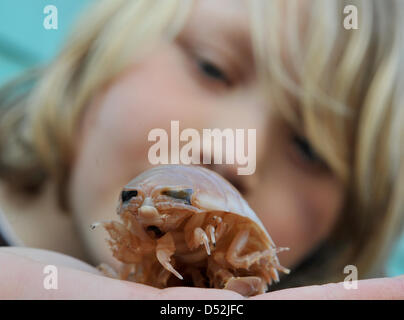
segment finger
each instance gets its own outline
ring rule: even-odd
[[[225,290],[211,289],[187,288],[183,287],[169,288],[163,290],[144,285],[126,281],[112,279],[84,271],[61,266],[57,266],[57,289],[45,289],[44,280],[47,275],[44,272],[44,268],[48,263],[43,261],[39,262],[27,257],[0,250],[0,282],[2,286],[0,293],[0,299],[153,299],[243,299],[243,297],[234,292]],[[45,259],[44,255],[41,259]]]
[[[96,268],[82,261],[67,255],[60,253],[43,249],[23,247],[0,247],[0,252],[4,252],[28,258],[35,261],[40,262],[46,263],[48,265],[64,266],[70,268],[76,269],[92,273],[99,275],[103,275]]]
[[[328,299],[335,300],[346,299],[369,300],[400,299],[404,299],[404,275],[392,278],[381,278],[365,280],[359,280],[357,284],[357,289],[346,289],[343,282],[315,286],[311,286],[288,289],[278,291],[264,294],[250,298],[253,299],[284,299],[303,300],[312,299],[319,300]]]
[[[0,299],[154,299],[158,289],[138,284],[108,278],[84,271],[57,265],[57,289],[46,289],[44,284],[45,276],[44,269],[46,265],[52,263],[45,263],[36,261],[28,257],[14,254],[0,250],[0,283],[2,283],[2,289],[0,292]]]

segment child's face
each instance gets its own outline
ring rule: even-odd
[[[310,150],[302,141],[296,139],[296,135],[260,91],[251,50],[246,1],[225,0],[203,0],[196,3],[188,23],[177,41],[172,43],[163,43],[150,55],[129,69],[95,99],[85,114],[80,135],[80,143],[70,185],[70,198],[75,218],[84,240],[96,262],[102,261],[112,263],[112,257],[103,239],[107,236],[102,230],[90,231],[89,225],[93,222],[108,219],[116,219],[116,205],[121,188],[134,177],[151,166],[148,160],[148,150],[153,143],[148,141],[148,132],[154,128],[163,128],[170,133],[170,120],[180,120],[180,130],[193,127],[197,130],[219,128],[256,128],[257,153],[256,172],[250,176],[237,176],[236,166],[218,165],[212,167],[237,186],[265,226],[277,245],[290,247],[291,251],[280,254],[281,263],[289,268],[295,265],[326,238],[335,223],[343,201],[343,191],[341,183],[311,155]]]

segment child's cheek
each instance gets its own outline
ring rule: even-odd
[[[342,206],[344,202],[344,191],[342,183],[331,175],[325,177],[316,179],[316,183],[312,187],[308,189],[309,194],[306,194],[306,202],[308,209],[312,216],[314,221],[318,224],[317,230],[318,238],[322,240],[328,236],[335,225],[337,220],[342,213]]]
[[[302,259],[312,248],[314,244],[314,239],[317,238],[318,232],[316,229],[316,222],[308,209],[307,203],[307,199],[302,199],[292,188],[288,189],[282,188],[282,184],[278,184],[280,186],[272,188],[271,195],[264,198],[266,202],[259,211],[264,224],[274,240],[277,246],[285,247],[289,247],[290,251],[285,252],[280,255],[281,262],[287,266],[290,267]]]

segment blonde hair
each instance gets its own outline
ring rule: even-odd
[[[343,272],[345,265],[356,265],[360,278],[376,274],[386,258],[392,243],[402,230],[404,214],[404,111],[403,103],[404,81],[404,3],[396,0],[384,1],[287,1],[273,0],[254,3],[253,18],[253,37],[260,67],[259,71],[274,102],[297,129],[303,131],[318,153],[322,155],[335,174],[346,186],[346,205],[330,238],[301,269],[302,285],[310,278],[314,281],[341,281],[345,276]],[[346,5],[354,5],[358,8],[359,29],[344,30],[343,23],[345,17],[343,11]],[[295,273],[295,283],[299,282],[299,274]]]
[[[251,5],[251,28],[258,72],[273,104],[281,110],[296,129],[302,131],[335,174],[346,186],[347,201],[340,220],[327,241],[315,254],[284,280],[284,286],[343,280],[343,267],[347,264],[357,265],[360,277],[369,276],[383,260],[402,226],[404,206],[403,126],[404,122],[403,108],[400,104],[404,90],[404,40],[400,32],[403,28],[403,4],[399,0],[381,1],[312,1],[252,0]],[[48,178],[57,181],[62,206],[66,207],[65,188],[74,156],[75,134],[79,129],[81,116],[93,95],[113,80],[133,59],[134,53],[139,60],[160,38],[173,39],[181,29],[192,1],[106,0],[97,3],[81,22],[59,55],[42,73],[20,79],[3,88],[0,93],[0,177],[19,190],[37,190]],[[343,7],[349,4],[357,5],[359,15],[359,30],[343,30]]]
[[[158,1],[141,0],[137,1],[117,0],[112,1],[104,0],[93,5],[78,23],[70,38],[57,57],[43,70],[31,72],[5,86],[0,92],[0,177],[6,180],[12,188],[36,194],[47,178],[52,178],[58,186],[59,200],[62,208],[67,209],[68,205],[65,196],[66,183],[74,155],[74,148],[82,112],[96,92],[110,83],[129,63],[133,63],[134,59],[139,59],[153,47],[153,43],[164,38],[168,41],[179,32],[192,2],[184,2],[180,0]],[[21,90],[30,86],[32,90]]]

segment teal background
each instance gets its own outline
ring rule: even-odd
[[[0,84],[21,72],[29,67],[46,63],[50,59],[56,54],[69,32],[72,25],[77,17],[92,0],[0,0]],[[404,274],[404,238],[403,236],[396,246],[391,257],[388,262],[387,269],[388,275],[392,276]],[[43,26],[43,20],[45,16],[43,10],[46,5],[55,5],[58,10],[58,30],[46,30]]]
[[[0,84],[28,67],[44,63],[54,56],[68,34],[73,22],[86,6],[94,0],[0,0]],[[42,12],[47,5],[53,5],[57,7],[58,11],[58,30],[46,30],[43,26],[43,21],[46,15]]]

